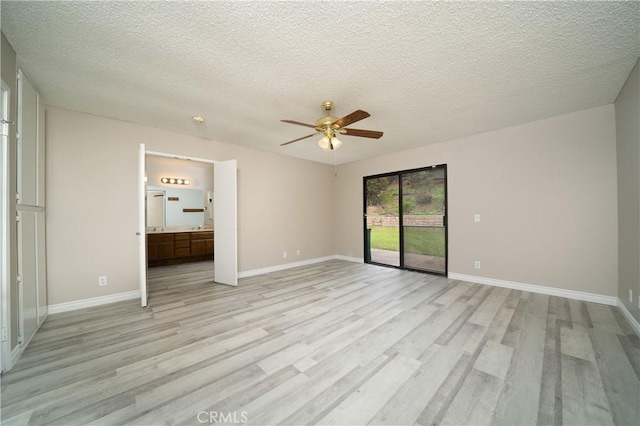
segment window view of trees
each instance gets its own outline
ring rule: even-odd
[[[415,215],[444,215],[445,190],[444,185],[444,172],[441,168],[434,171],[428,170],[403,175],[403,213]],[[366,191],[367,213],[372,214],[399,214],[399,189],[397,176],[388,176],[366,180]]]

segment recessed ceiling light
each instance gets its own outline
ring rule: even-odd
[[[205,122],[205,118],[201,116],[193,116],[192,119],[193,122],[199,124],[203,124]]]

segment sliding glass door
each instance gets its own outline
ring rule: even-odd
[[[445,170],[442,166],[417,171],[402,173],[402,219],[403,251],[404,267],[414,269],[446,274],[446,236],[445,219],[446,207]]]
[[[400,238],[398,222],[399,214],[399,177],[395,175],[365,178],[365,261],[375,263],[400,267]]]
[[[426,168],[396,172],[364,178],[365,240],[365,262],[442,274],[446,275],[447,271],[446,184],[446,164]]]

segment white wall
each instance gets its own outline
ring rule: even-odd
[[[332,221],[326,219],[333,215],[333,166],[307,161],[138,125],[55,108],[47,108],[47,232],[49,303],[54,304],[137,290],[137,152],[139,143],[145,143],[148,150],[219,161],[238,159],[238,232],[239,270],[244,271],[334,254]],[[107,275],[109,284],[104,287],[98,287],[98,275]],[[281,258],[284,250],[290,252],[287,259]],[[295,256],[296,249],[301,249],[301,256]]]
[[[363,210],[362,176],[446,163],[448,167],[449,272],[580,291],[612,296],[617,295],[617,218],[615,125],[613,105],[601,107],[472,136],[340,166],[339,175],[335,182],[335,233],[337,254],[363,258],[362,214]],[[475,260],[481,260],[482,269],[477,270],[472,266]],[[481,214],[481,223],[473,223],[474,213]],[[392,144],[393,140],[387,138],[384,143]]]
[[[640,196],[640,60],[635,66],[615,103],[618,173],[618,214],[619,258],[618,262],[619,272],[619,287],[618,296],[627,309],[636,320],[640,322]],[[628,293],[629,289],[633,290],[633,302],[629,302]]]

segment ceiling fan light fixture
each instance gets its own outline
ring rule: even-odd
[[[318,142],[319,147],[324,150],[331,150],[329,137],[325,135]]]
[[[342,146],[342,142],[332,133],[328,133],[323,136],[318,142],[319,147],[324,150],[329,151],[335,150]]]
[[[335,136],[331,138],[331,143],[333,147],[333,150],[340,148],[342,145],[343,144],[341,140],[340,140]]]

